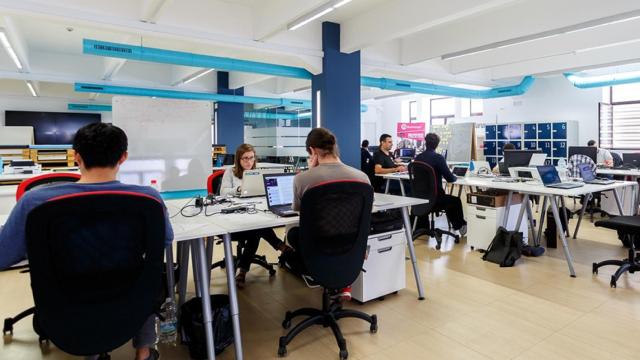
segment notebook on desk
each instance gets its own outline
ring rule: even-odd
[[[298,213],[292,210],[293,192],[293,179],[296,174],[290,173],[284,173],[282,174],[274,174],[264,175],[264,188],[266,195],[268,209],[275,214],[282,217],[294,216]]]

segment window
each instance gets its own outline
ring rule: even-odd
[[[482,116],[483,114],[483,103],[482,99],[461,99],[461,117]]]
[[[455,117],[455,98],[435,98],[430,100],[431,115],[430,120],[430,125],[446,125],[447,119]]]
[[[418,111],[417,105],[417,101],[410,101],[409,104],[409,122],[412,122],[417,121]]]
[[[627,84],[605,88],[609,91],[603,91],[603,101],[599,105],[599,146],[606,149],[623,150],[640,150],[640,84]]]

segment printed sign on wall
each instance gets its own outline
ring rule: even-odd
[[[421,122],[415,123],[406,123],[399,122],[397,125],[397,137],[400,138],[408,139],[423,140],[425,135],[426,128],[425,126],[426,124]]]

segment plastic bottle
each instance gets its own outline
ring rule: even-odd
[[[152,179],[150,183],[150,186],[159,192],[160,192],[160,186],[157,180],[156,179]]]
[[[567,164],[565,159],[564,158],[560,158],[557,163],[558,171],[560,177],[562,181],[566,180],[567,176]]]
[[[466,174],[466,176],[469,176],[469,174],[474,172],[475,170],[475,164],[473,160],[471,160],[469,164],[469,166],[468,170]]]
[[[177,346],[177,320],[176,305],[172,298],[167,298],[161,307],[161,314],[164,320],[158,318],[156,321],[156,328],[158,340],[159,343],[166,344],[173,346]]]

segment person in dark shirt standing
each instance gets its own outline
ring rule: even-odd
[[[435,152],[440,140],[439,136],[434,133],[428,133],[425,137],[425,144],[426,150],[417,156],[415,160],[423,162],[429,165],[434,169],[436,177],[436,181],[438,188],[438,192],[435,209],[443,209],[446,213],[447,217],[453,228],[459,232],[462,237],[466,234],[467,227],[463,212],[461,200],[457,197],[447,194],[442,185],[443,178],[449,183],[457,181],[456,176],[451,172],[443,156]]]
[[[365,173],[369,179],[372,184],[374,180],[374,165],[372,156],[368,149],[369,141],[365,139],[361,144],[361,171]]]
[[[379,141],[379,149],[373,154],[374,174],[386,174],[406,171],[408,169],[401,164],[397,164],[391,151],[393,144],[391,135],[387,134],[381,134]],[[381,191],[385,180],[381,177],[375,177],[374,188],[377,191]],[[399,193],[399,187],[394,180],[391,184],[391,193]]]

